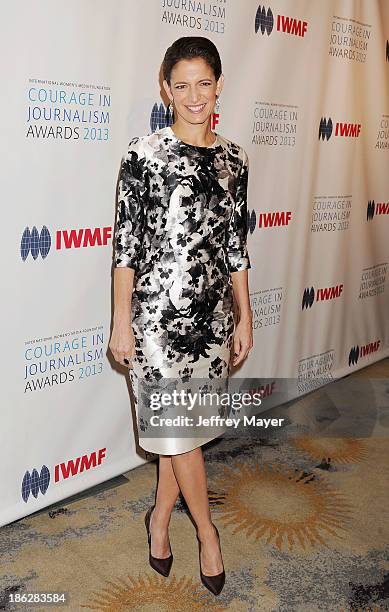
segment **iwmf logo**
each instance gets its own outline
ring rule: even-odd
[[[302,310],[309,308],[311,308],[314,302],[322,301],[326,301],[338,298],[341,296],[343,289],[344,284],[340,284],[332,287],[320,288],[315,291],[314,287],[308,288],[304,290],[302,301]]]
[[[156,131],[157,129],[161,129],[168,126],[172,124],[171,116],[168,108],[161,102],[159,106],[156,102],[152,109],[150,117],[150,125],[152,132]]]
[[[287,226],[290,224],[292,217],[292,211],[283,211],[261,212],[257,214],[254,209],[250,211],[248,211],[247,220],[247,228],[249,233],[252,234],[256,228],[270,228]]]
[[[102,448],[97,451],[58,464],[54,466],[54,483],[58,483],[85,471],[87,471],[102,464],[103,459],[105,459],[106,448]],[[38,498],[39,492],[43,495],[47,492],[51,479],[50,469],[44,464],[39,472],[35,468],[31,471],[26,471],[22,480],[21,494],[23,501],[27,503],[31,493],[34,498]]]
[[[334,135],[341,137],[359,137],[361,128],[361,124],[350,123],[336,122],[335,127],[335,131]],[[333,124],[331,116],[328,119],[325,117],[320,119],[318,138],[324,140],[328,141],[331,137],[333,133]]]
[[[150,117],[150,127],[153,132],[159,129],[172,125],[173,121],[170,113],[168,108],[161,102],[159,105],[156,103],[153,105]],[[213,130],[215,126],[219,124],[220,113],[213,113],[211,116],[211,129]]]
[[[377,202],[377,204],[376,205],[374,200],[370,201],[368,201],[367,208],[367,222],[373,220],[374,216],[377,215],[389,215],[389,202]]]
[[[276,19],[276,30],[286,34],[304,37],[307,32],[307,22],[292,17],[288,17],[284,15],[277,14]],[[262,36],[266,32],[268,36],[272,33],[274,25],[274,17],[271,8],[266,10],[264,6],[259,5],[255,17],[255,33],[261,32]]]
[[[58,250],[76,248],[100,246],[107,246],[108,242],[112,236],[112,227],[108,226],[101,228],[85,228],[66,230],[57,230],[55,233],[55,249]],[[20,249],[21,258],[25,262],[30,253],[35,261],[40,254],[44,260],[51,249],[52,241],[50,230],[44,225],[39,233],[35,225],[31,230],[27,226],[22,235]]]
[[[374,342],[369,343],[360,347],[357,345],[351,348],[349,354],[349,366],[357,364],[359,359],[367,356],[373,353],[378,351],[380,347],[380,341],[379,339]]]

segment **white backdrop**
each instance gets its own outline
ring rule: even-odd
[[[215,130],[244,146],[249,155],[249,212],[250,292],[254,315],[254,351],[236,376],[275,379],[282,377],[298,380],[297,394],[311,390],[316,384],[312,377],[334,379],[388,356],[389,159],[389,7],[386,0],[293,0],[274,0],[266,7],[252,0],[232,1],[136,0],[28,1],[14,0],[2,3],[2,138],[3,268],[2,365],[3,411],[1,435],[2,496],[0,526],[126,471],[145,461],[136,450],[125,372],[116,368],[108,349],[111,323],[112,250],[116,181],[121,157],[130,138],[159,127],[150,123],[153,107],[162,103],[158,72],[165,50],[178,36],[199,35],[210,37],[219,48],[226,80]]]

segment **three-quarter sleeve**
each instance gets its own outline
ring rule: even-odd
[[[122,156],[118,183],[115,237],[114,244],[114,267],[128,267],[137,270],[140,262],[142,242],[144,230],[144,202],[147,186],[147,171],[144,158],[141,154],[141,141],[139,137],[135,137],[129,142],[126,153]]]
[[[243,148],[243,160],[241,168],[238,175],[234,201],[228,229],[227,244],[227,256],[230,273],[251,268],[247,245],[248,220],[247,201],[248,178],[249,164],[248,157],[246,152]]]

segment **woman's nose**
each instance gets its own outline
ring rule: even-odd
[[[197,88],[191,88],[189,94],[189,102],[193,104],[196,104],[200,99],[200,94]]]

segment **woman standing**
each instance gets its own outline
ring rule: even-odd
[[[173,559],[168,533],[169,523],[180,489],[196,524],[199,546],[200,576],[204,585],[216,595],[222,590],[225,578],[218,531],[211,519],[205,468],[201,446],[213,437],[150,437],[150,422],[139,414],[140,382],[146,380],[228,379],[231,364],[230,353],[234,350],[233,364],[237,365],[246,358],[252,346],[252,315],[249,301],[248,270],[251,266],[246,246],[248,159],[244,148],[211,131],[210,120],[224,81],[219,53],[212,41],[203,37],[181,37],[167,49],[163,63],[164,88],[174,110],[174,123],[145,136],[133,137],[122,160],[119,181],[117,223],[115,234],[114,319],[110,347],[117,362],[127,366],[134,391],[140,445],[146,450],[159,454],[159,474],[155,504],[146,513],[145,521],[148,534],[150,565],[165,577],[169,574]],[[233,298],[236,302],[239,320],[235,328],[233,313]]]

